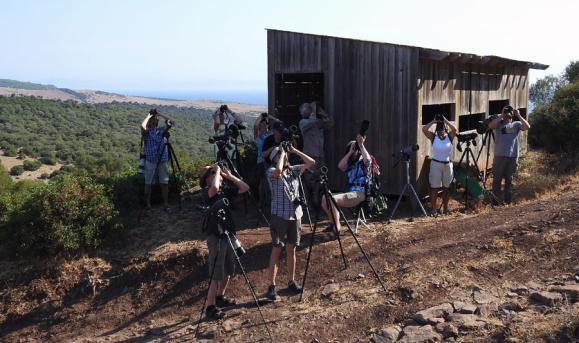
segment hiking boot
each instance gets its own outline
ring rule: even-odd
[[[228,298],[222,295],[220,295],[216,297],[216,306],[223,308],[228,307],[234,306],[236,305],[236,301],[234,299]]]
[[[438,214],[437,210],[434,209],[430,211],[429,215],[432,217],[437,217],[438,215]]]
[[[299,294],[302,293],[303,289],[299,286],[295,280],[291,280],[288,284],[288,290],[295,294]]]
[[[276,289],[275,285],[270,285],[266,294],[266,297],[271,300],[274,301],[277,299],[278,295],[276,291]]]
[[[218,308],[214,305],[211,305],[206,308],[205,313],[208,320],[218,320],[223,318],[224,317],[224,313]]]

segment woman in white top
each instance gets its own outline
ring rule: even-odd
[[[448,214],[448,210],[449,194],[448,189],[453,178],[453,167],[451,159],[452,146],[452,140],[456,137],[457,130],[453,123],[449,121],[442,115],[437,115],[431,122],[423,126],[422,130],[425,136],[432,141],[433,151],[430,167],[429,181],[431,189],[430,199],[431,205],[431,215],[436,217],[437,213],[436,203],[438,191],[442,188],[443,194],[443,214]],[[430,128],[436,124],[435,132],[430,131]],[[447,126],[449,131],[447,134]]]

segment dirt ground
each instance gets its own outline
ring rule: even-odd
[[[63,165],[58,163],[55,165],[48,165],[42,164],[38,170],[34,171],[24,171],[21,175],[17,176],[12,176],[13,181],[26,180],[38,180],[43,173],[47,173],[49,175],[54,171],[60,169]],[[5,169],[9,171],[13,166],[22,165],[24,161],[19,159],[15,157],[3,156],[3,153],[0,149],[0,162]]]
[[[451,215],[434,218],[416,218],[412,223],[405,219],[405,212],[390,224],[384,220],[372,222],[369,229],[362,229],[359,240],[384,283],[386,291],[381,287],[351,235],[345,229],[341,237],[347,262],[345,269],[337,240],[319,233],[315,236],[310,267],[303,300],[283,293],[287,280],[284,266],[280,271],[278,282],[282,289],[280,302],[262,304],[261,308],[274,342],[366,342],[384,326],[403,323],[416,312],[431,306],[454,301],[473,301],[473,290],[482,290],[500,304],[511,300],[513,287],[526,284],[530,288],[577,280],[579,273],[578,249],[579,195],[579,179],[576,174],[570,181],[553,187],[549,192],[513,205],[495,208],[482,206],[465,214],[458,211],[460,204],[453,202]],[[236,298],[239,305],[226,311],[226,318],[219,322],[201,322],[199,338],[195,338],[195,329],[207,287],[206,249],[200,230],[201,216],[194,199],[185,201],[183,208],[170,215],[156,209],[138,216],[138,226],[120,236],[115,247],[79,258],[27,259],[3,259],[0,263],[0,341],[79,342],[143,342],[215,340],[229,342],[269,341],[269,337],[243,277],[238,274],[232,281],[227,294]],[[525,309],[517,320],[505,319],[496,313],[489,314],[482,328],[461,333],[456,341],[540,341],[576,335],[579,312],[577,304],[566,303],[543,311],[523,298],[517,298]],[[256,217],[250,203],[246,211],[242,202],[237,204],[238,237],[247,250],[242,262],[258,294],[263,295],[268,287],[267,268],[270,249],[269,230],[261,222],[256,229]],[[300,283],[312,233],[307,224],[303,226],[303,246],[298,250],[297,269]]]

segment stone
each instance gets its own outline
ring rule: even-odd
[[[430,325],[425,325],[423,326],[411,326],[405,327],[403,331],[403,335],[398,342],[408,343],[413,342],[442,342],[442,336],[435,331]]]
[[[441,334],[445,339],[451,337],[458,337],[459,332],[458,331],[458,330],[453,324],[444,322],[446,323],[440,323],[435,326],[435,330]]]
[[[482,328],[486,325],[486,322],[481,320],[477,315],[473,314],[466,314],[454,313],[449,316],[449,321],[454,325],[458,326],[460,330],[467,331],[474,330]]]
[[[475,305],[463,302],[454,302],[453,305],[455,312],[459,313],[468,314],[473,314],[478,309]]]
[[[209,329],[208,329],[199,333],[199,338],[208,340],[212,340],[218,337],[220,332],[213,328]]]
[[[534,290],[539,290],[543,289],[543,285],[540,284],[534,281],[530,281],[526,283],[526,285],[529,289]]]
[[[331,283],[324,286],[324,287],[321,293],[323,297],[329,297],[334,294],[338,292],[340,289],[340,288],[339,284],[335,283]]]
[[[146,335],[153,336],[159,336],[163,335],[163,330],[160,328],[151,327],[147,330]]]
[[[401,332],[401,328],[397,325],[388,325],[379,330],[374,336],[377,336],[375,342],[378,343],[390,343],[395,342],[397,341],[399,337]]]
[[[560,293],[550,292],[532,292],[530,295],[530,299],[537,303],[544,304],[542,305],[552,306],[559,302],[563,301],[563,297]]]
[[[360,275],[359,273],[356,277],[356,279],[361,279],[365,278],[365,275],[360,273]]]
[[[528,294],[528,287],[527,287],[523,285],[515,285],[509,289],[510,291],[519,295],[524,295]]]
[[[496,298],[492,295],[485,291],[478,290],[473,292],[473,297],[474,301],[478,304],[485,304],[489,303],[496,302]]]
[[[511,301],[500,305],[499,308],[501,310],[505,310],[509,311],[520,312],[524,310],[524,307],[519,303],[515,301]]]
[[[550,292],[555,292],[560,293],[566,297],[570,302],[577,302],[579,299],[579,284],[566,284],[568,285],[564,285],[551,287],[549,289]]]
[[[498,312],[498,305],[495,303],[487,303],[489,304],[485,304],[478,306],[475,313],[480,315],[484,317],[488,317]]]
[[[435,324],[439,323],[444,322],[444,317],[448,316],[451,313],[453,313],[453,306],[449,303],[445,303],[440,305],[436,306],[417,312],[412,318],[416,321],[421,324]]]
[[[402,324],[404,327],[409,326],[419,326],[422,325],[418,323],[418,322],[411,318],[406,318],[402,323]]]
[[[222,325],[224,331],[226,332],[230,332],[239,328],[241,324],[241,322],[232,319],[228,319],[224,321]]]

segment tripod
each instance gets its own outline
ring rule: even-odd
[[[262,321],[265,326],[266,330],[271,341],[273,342],[272,336],[266,321],[260,307],[258,299],[253,286],[246,273],[241,262],[239,255],[234,247],[233,240],[236,237],[228,231],[225,231],[219,238],[218,242],[217,251],[212,268],[210,279],[207,292],[209,293],[209,288],[212,282],[216,282],[213,279],[218,258],[221,248],[221,243],[226,239],[228,246],[233,252],[236,261],[245,279],[247,285],[250,291],[257,308],[260,314]],[[196,329],[195,337],[198,337],[199,328],[203,314],[207,301],[207,296],[202,306]]]
[[[424,216],[428,216],[414,187],[410,181],[410,176],[409,172],[410,166],[410,158],[411,160],[410,154],[405,153],[401,153],[400,158],[395,164],[394,168],[402,161],[406,162],[405,163],[406,179],[406,183],[402,189],[388,222],[390,222],[394,216],[397,210],[401,200],[403,196],[406,192],[409,187],[413,194],[415,199],[419,205]]]
[[[182,199],[181,194],[183,190],[184,182],[184,176],[172,145],[169,140],[170,135],[169,132],[170,126],[163,132],[163,137],[166,138],[162,141],[163,147],[159,152],[155,172],[157,173],[159,169],[158,169],[162,161],[163,152],[167,149],[168,157],[170,162],[171,168],[171,174],[174,180],[173,184],[178,197],[179,207],[181,210],[182,206]],[[179,179],[177,176],[177,171],[179,175]]]
[[[488,170],[489,161],[490,157],[490,149],[491,143],[495,141],[495,138],[493,130],[489,129],[484,133],[482,142],[482,146],[487,148],[486,149],[486,156],[485,167],[482,173],[482,179],[484,188],[486,189],[486,183],[488,176],[487,172]],[[476,161],[477,165],[483,150],[482,148],[478,153]]]
[[[230,158],[226,149],[225,148],[225,144],[219,144],[218,147],[218,151],[216,161],[219,164],[225,165],[238,178],[243,179],[243,178],[233,162]],[[255,208],[258,213],[269,227],[269,222],[267,218],[264,214],[260,207],[256,204],[254,199],[250,191],[248,190],[244,199],[246,201],[249,196]],[[247,214],[247,203],[245,201],[246,212]],[[259,216],[257,220],[257,224],[259,227]]]
[[[347,227],[349,232],[354,239],[356,243],[374,274],[376,278],[386,293],[388,293],[388,291],[375,268],[372,264],[367,254],[361,245],[349,222],[345,216],[341,208],[337,204],[331,192],[327,183],[327,174],[323,172],[320,181],[326,201],[326,205],[330,210],[332,222],[336,224],[336,219],[332,210],[332,205],[336,208],[343,219]],[[311,255],[313,248],[314,238],[316,231],[318,220],[316,220],[311,236],[302,283],[303,290],[299,297],[301,302],[305,288]],[[347,264],[340,237],[340,233],[336,230],[336,234],[339,244],[342,257],[344,264],[344,268],[347,268]]]

